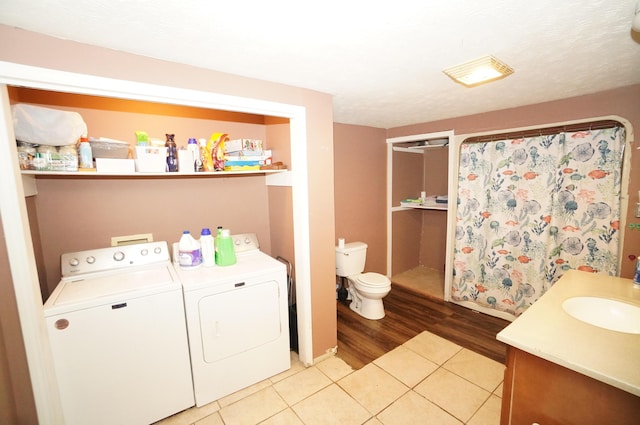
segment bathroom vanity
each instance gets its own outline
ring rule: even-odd
[[[498,334],[497,339],[508,345],[507,362],[503,391],[501,425],[514,424],[637,424],[640,419],[640,324],[635,309],[640,309],[640,288],[635,288],[632,280],[571,270],[566,273],[547,293],[510,325]],[[621,301],[631,310],[618,319],[603,316],[610,314],[588,305],[589,312],[588,319],[598,325],[588,323],[574,317],[565,310],[567,300],[580,300],[584,297],[598,302]],[[624,332],[610,329],[623,326]]]

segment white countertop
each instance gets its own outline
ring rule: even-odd
[[[640,335],[613,331],[588,324],[572,317],[562,309],[563,300],[578,296],[590,296],[612,299],[640,306],[640,288],[634,288],[633,280],[578,271],[570,270],[561,278],[537,301],[526,311],[496,336],[498,340],[531,354],[636,395],[640,397]]]

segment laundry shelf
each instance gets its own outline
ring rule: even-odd
[[[50,179],[76,179],[80,180],[105,179],[126,179],[130,178],[139,179],[178,179],[201,178],[218,178],[248,176],[264,176],[266,186],[284,186],[291,187],[293,184],[293,174],[292,170],[280,169],[278,170],[223,171],[219,172],[195,172],[185,173],[173,172],[151,173],[116,173],[94,172],[64,172],[42,171],[25,170],[21,171],[24,192],[25,196],[32,196],[37,194],[37,181],[39,178]]]
[[[41,176],[61,176],[78,178],[93,177],[101,178],[102,177],[137,177],[172,178],[205,177],[227,177],[237,175],[256,175],[282,173],[290,170],[279,169],[277,170],[259,170],[237,171],[201,172],[160,172],[156,173],[150,172],[135,172],[131,173],[111,172],[82,171],[76,172],[46,171],[25,170],[21,171],[22,175]]]

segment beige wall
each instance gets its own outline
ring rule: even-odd
[[[17,307],[15,301],[15,294],[11,282],[11,278],[3,228],[0,225],[0,424],[37,424],[37,420],[32,390],[28,377],[28,368],[19,320]]]
[[[444,271],[445,253],[446,224],[447,214],[446,210],[429,210],[413,209],[393,212],[392,257],[391,274],[395,275],[419,266]],[[427,196],[442,195],[447,195],[448,165],[448,148],[425,149],[417,153],[393,152],[393,205],[397,206],[402,199],[418,197],[423,190]]]
[[[424,217],[427,212],[419,209],[409,209],[392,213],[392,237],[390,242],[392,254],[391,270],[386,271],[394,275],[416,267],[421,264],[421,256],[423,235],[421,230],[425,221]],[[392,205],[397,206],[403,199],[419,197],[421,191],[425,190],[425,154],[411,153],[392,151],[392,184],[390,188],[392,192]],[[442,213],[437,211],[436,215]]]
[[[419,264],[429,268],[444,271],[445,265],[446,246],[444,242],[439,243],[446,240],[446,233],[447,215],[446,211],[436,210],[424,210],[422,213],[422,243],[420,249],[420,259]],[[447,195],[448,187],[448,148],[442,148],[440,149],[429,149],[424,152],[425,183],[424,185],[427,195]],[[397,270],[398,273],[404,270]]]
[[[283,206],[287,206],[292,204],[292,192],[290,187],[272,186],[268,188],[269,208],[269,222],[271,245],[270,255],[275,256],[280,256],[294,264],[294,248],[290,242],[294,239],[293,230],[293,216],[291,208],[283,208]],[[272,124],[267,126],[267,140],[273,141],[272,148],[277,150],[282,153],[276,160],[283,161],[285,165],[290,165],[290,133],[288,124]]]
[[[310,260],[312,316],[313,356],[318,357],[336,346],[336,325],[334,281],[334,246],[332,101],[329,95],[311,91],[157,60],[53,38],[42,35],[0,25],[0,60],[78,73],[94,75],[245,97],[302,106],[306,109],[308,169],[310,240],[311,256]],[[175,220],[171,225],[162,227],[166,233],[157,237],[170,239],[177,227],[184,227]],[[138,218],[125,212],[124,228],[131,229]],[[144,190],[159,190],[155,184],[142,180],[135,183],[144,186]],[[87,182],[64,182],[63,186],[72,189]],[[106,181],[101,190],[115,191],[110,182]],[[84,217],[81,210],[75,209],[72,217]],[[82,226],[90,227],[88,216]],[[185,201],[191,205],[195,200],[191,197]],[[1,285],[11,285],[10,281],[4,280]],[[232,218],[223,220],[232,224]],[[279,197],[286,200],[288,194]],[[29,379],[26,374],[21,379]],[[9,337],[5,331],[5,339]]]
[[[96,179],[37,179],[38,194],[35,198],[49,294],[55,287],[60,279],[60,257],[63,253],[109,246],[112,236],[121,236],[152,232],[155,241],[178,242],[183,230],[190,230],[196,239],[204,226],[214,229],[219,225],[230,229],[235,233],[257,233],[259,242],[264,243],[265,251],[270,252],[270,239],[267,189],[262,176],[234,179],[212,178],[166,179],[118,179],[112,180]]]
[[[336,239],[333,243],[337,244],[337,238],[345,238],[346,242],[362,241],[368,244],[367,258],[364,270],[386,274],[386,148],[385,130],[368,127],[334,124],[335,209],[335,229]]]
[[[319,103],[308,99],[303,101],[307,105],[308,163],[309,185],[309,219],[311,231],[310,256],[312,272],[312,284],[311,288],[314,356],[322,355],[326,350],[337,346],[337,320],[335,298],[335,244],[334,192],[333,135],[333,112],[331,107],[320,107]],[[328,121],[331,126],[325,126]]]

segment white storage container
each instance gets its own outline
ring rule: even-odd
[[[130,146],[127,142],[103,138],[98,139],[90,138],[89,142],[92,148],[93,158],[102,158],[125,159],[129,158]]]
[[[136,146],[136,151],[135,168],[137,172],[161,173],[166,171],[166,167],[167,147],[140,146]]]

